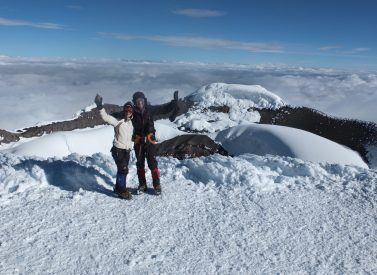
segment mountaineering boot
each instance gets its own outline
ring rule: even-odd
[[[126,185],[126,175],[121,173],[117,173],[116,179],[116,183],[114,189],[114,193],[118,195],[120,198],[127,199],[131,199],[132,196],[130,192],[127,190]]]
[[[138,181],[139,179],[138,193],[146,192],[147,188],[146,181],[145,173],[145,169],[143,168],[139,168],[138,170],[137,168]]]
[[[154,189],[156,195],[160,195],[162,192],[161,185],[159,184],[155,184],[157,185],[153,185]]]
[[[160,173],[157,167],[153,169],[152,168],[151,175],[152,173],[153,184],[154,190],[156,195],[160,195],[162,191],[161,189],[160,180]]]
[[[116,194],[118,195],[118,196],[123,199],[130,200],[132,197],[131,193],[129,192],[127,188],[123,191]]]

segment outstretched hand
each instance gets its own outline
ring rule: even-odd
[[[172,102],[173,106],[172,114],[169,116],[169,120],[172,121],[174,121],[176,117],[179,110],[179,104],[180,102],[178,94],[179,92],[177,89],[174,93]]]
[[[102,97],[98,94],[97,94],[94,101],[97,106],[97,107],[99,110],[103,108]]]

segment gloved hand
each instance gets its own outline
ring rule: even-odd
[[[169,120],[173,122],[177,116],[177,114],[179,111],[179,98],[178,93],[179,93],[177,89],[174,93],[172,102],[173,104],[173,111],[171,115],[169,116]]]
[[[102,98],[99,94],[97,94],[94,101],[97,106],[97,107],[100,111],[103,107]]]
[[[156,144],[157,142],[155,139],[154,133],[149,133],[147,136],[148,143],[149,142],[152,144]]]

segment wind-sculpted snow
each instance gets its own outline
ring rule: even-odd
[[[332,141],[311,133],[298,129],[283,126],[271,125],[250,124],[237,126],[221,131],[216,136],[216,141],[220,142],[225,149],[231,154],[236,155],[241,155],[247,153],[257,154],[263,156],[268,154],[275,155],[293,157],[309,161],[356,165],[367,169],[368,166],[362,159],[358,153]]]
[[[377,217],[377,171],[352,166],[317,164],[287,157],[247,155],[233,158],[218,155],[181,161],[171,158],[159,158],[164,193],[161,198],[145,194],[128,201],[116,199],[110,194],[116,168],[111,157],[101,154],[90,156],[72,155],[62,159],[43,159],[0,154],[0,198],[1,224],[0,273],[39,273],[71,274],[88,273],[173,273],[177,274],[230,273],[377,273],[376,221]],[[137,187],[135,160],[130,163],[129,187]],[[147,180],[151,182],[149,174]]]

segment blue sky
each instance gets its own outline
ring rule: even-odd
[[[130,1],[102,1],[0,0],[0,55],[44,57],[89,58],[118,58],[144,60],[154,60],[258,64],[263,63],[279,63],[308,66],[377,68],[377,1],[371,0],[326,0],[260,0],[256,1],[226,0],[208,1],[204,0]]]

